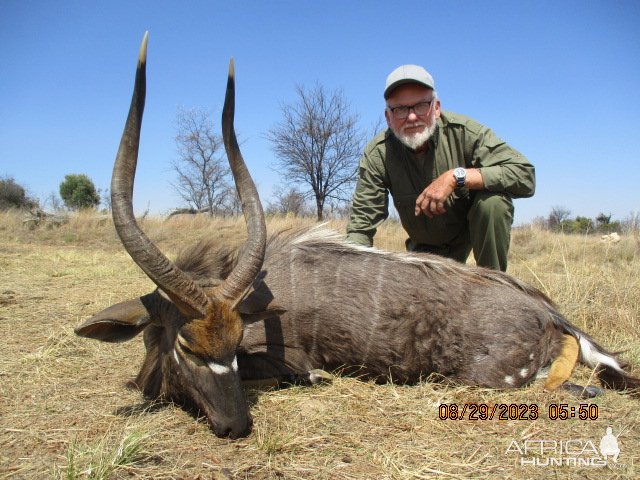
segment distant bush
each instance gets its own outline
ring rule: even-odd
[[[640,222],[640,215],[637,213],[632,213],[628,219],[623,221],[616,220],[612,221],[612,214],[599,213],[594,220],[588,217],[578,216],[574,218],[570,218],[571,211],[561,206],[551,208],[553,209],[547,217],[538,217],[534,218],[531,224],[537,226],[542,229],[572,234],[609,234],[613,232],[629,232],[636,231]]]
[[[11,208],[24,209],[34,208],[38,206],[37,200],[30,198],[27,194],[25,188],[20,185],[12,178],[7,177],[5,178],[0,178],[0,211],[5,211],[11,209]]]
[[[594,222],[590,218],[579,216],[572,220],[563,220],[558,226],[557,230],[560,230],[566,233],[594,233],[595,229]]]
[[[100,202],[100,196],[97,191],[94,184],[90,178],[83,174],[70,174],[65,176],[64,180],[60,185],[60,195],[66,207],[72,210],[79,210],[89,208],[94,208],[98,206]]]

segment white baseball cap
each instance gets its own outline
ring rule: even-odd
[[[423,67],[415,65],[402,65],[391,72],[387,78],[384,93],[384,98],[387,99],[393,90],[402,84],[411,83],[418,83],[428,88],[435,89],[435,83],[432,76]]]

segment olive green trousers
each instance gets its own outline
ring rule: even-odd
[[[409,238],[406,242],[407,251],[426,252],[447,257],[465,263],[472,250],[477,265],[503,271],[507,270],[507,258],[509,250],[514,211],[513,202],[509,195],[485,191],[473,192],[473,200],[467,214],[467,224],[454,239],[450,244],[443,246],[435,246],[420,244],[416,245]]]

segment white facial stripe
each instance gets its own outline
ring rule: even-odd
[[[174,347],[173,355],[174,353],[174,357],[178,365],[180,364],[180,360],[179,359],[178,354],[175,348]]]
[[[208,365],[211,370],[214,374],[221,375],[230,373],[231,371],[236,372],[238,371],[237,357],[234,358],[230,367],[220,364],[213,362],[209,362]]]
[[[234,357],[234,359],[232,363],[232,368],[234,372],[238,372],[238,366],[237,357]]]
[[[208,365],[210,369],[214,374],[219,375],[227,374],[232,370],[228,367],[214,362],[209,362]]]

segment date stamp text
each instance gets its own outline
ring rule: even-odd
[[[520,403],[503,404],[465,403],[463,404],[440,404],[438,408],[438,417],[442,420],[479,420],[538,420],[542,412],[537,404]],[[594,404],[580,404],[576,406],[567,404],[550,404],[546,410],[547,416],[550,420],[566,420],[570,419],[591,420],[597,420],[599,414],[598,405]]]

